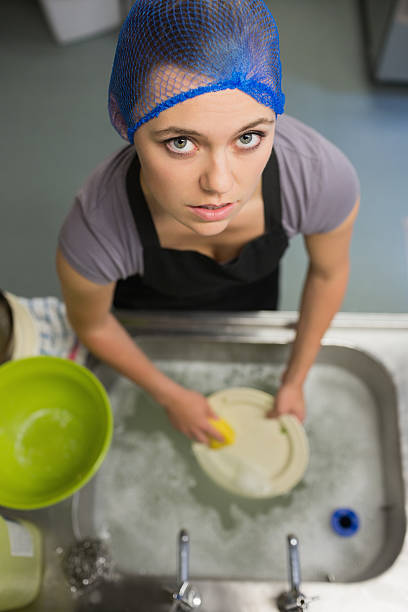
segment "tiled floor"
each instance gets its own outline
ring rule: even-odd
[[[95,165],[122,144],[110,126],[106,109],[106,92],[117,33],[112,33],[61,48],[54,43],[38,5],[34,0],[2,0],[0,4],[0,86],[1,134],[0,157],[2,176],[0,183],[0,286],[21,295],[33,296],[60,293],[54,267],[54,256],[58,230],[76,191]],[[361,181],[362,203],[352,245],[352,269],[348,292],[342,308],[346,311],[408,312],[408,87],[377,87],[369,81],[365,63],[358,0],[345,0],[337,3],[324,0],[269,0],[268,4],[278,23],[280,32],[284,85],[287,101],[286,111],[311,125],[337,144],[350,158],[356,167]],[[284,260],[281,309],[296,309],[306,262],[301,239],[295,238]]]

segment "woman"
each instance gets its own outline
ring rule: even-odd
[[[284,97],[282,92],[278,32],[272,16],[262,0],[137,0],[121,29],[110,83],[109,108],[112,125],[130,144],[101,164],[80,191],[60,233],[57,265],[69,319],[80,339],[93,353],[145,389],[165,408],[173,425],[190,437],[206,444],[208,436],[221,437],[208,420],[213,415],[205,398],[194,390],[186,389],[162,374],[135,344],[111,312],[112,303],[118,308],[182,310],[257,310],[277,308],[279,263],[291,236],[302,232],[310,261],[303,291],[296,339],[276,399],[276,414],[291,413],[304,420],[303,384],[318,351],[322,337],[344,296],[349,272],[349,244],[358,206],[358,182],[354,169],[341,152],[311,128],[290,117],[283,117]]]

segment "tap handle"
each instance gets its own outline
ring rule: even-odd
[[[179,531],[178,544],[178,581],[179,585],[187,582],[189,578],[189,535],[187,530],[183,529]]]
[[[300,593],[301,575],[299,555],[299,542],[297,537],[291,534],[287,536],[288,546],[289,570],[289,581],[292,592]]]
[[[298,539],[294,534],[287,535],[289,566],[289,574],[290,590],[280,594],[277,600],[278,609],[282,612],[300,612],[308,610],[310,603],[318,597],[307,598],[300,590],[301,578],[299,555],[299,543]]]

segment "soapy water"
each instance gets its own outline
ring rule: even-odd
[[[385,538],[383,470],[375,402],[367,386],[350,372],[330,365],[314,365],[305,387],[308,415],[305,427],[311,450],[310,463],[303,479],[289,494],[265,500],[251,500],[231,494],[215,484],[202,472],[193,455],[190,441],[171,426],[162,408],[136,386],[124,378],[118,379],[110,395],[115,417],[115,431],[111,449],[94,482],[95,492],[94,522],[96,534],[108,539],[111,553],[117,567],[132,574],[177,575],[177,534],[182,527],[190,533],[190,571],[192,576],[206,578],[287,580],[286,535],[292,531],[299,537],[303,580],[324,580],[329,573],[341,581],[348,581],[359,575],[379,556]],[[184,385],[206,394],[231,386],[249,386],[273,393],[279,386],[281,368],[267,364],[238,364],[178,361],[156,363],[161,370]],[[353,538],[340,538],[330,529],[330,516],[336,507],[351,507],[360,515],[361,529]]]

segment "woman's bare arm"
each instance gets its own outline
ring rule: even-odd
[[[275,414],[292,413],[298,416],[300,420],[304,420],[305,412],[303,394],[303,384],[320,348],[321,340],[333,317],[340,308],[346,290],[349,273],[349,249],[353,226],[358,211],[359,201],[357,201],[352,211],[345,221],[337,228],[325,234],[316,234],[305,237],[305,242],[309,257],[309,266],[303,290],[296,336],[290,357],[282,379],[282,385],[277,394]]]
[[[143,388],[158,402],[165,408],[173,425],[188,436],[203,442],[207,442],[208,435],[221,439],[223,438],[209,422],[208,418],[215,417],[204,397],[195,391],[186,389],[162,373],[137,345],[111,312],[115,283],[100,285],[85,278],[73,269],[58,249],[57,256],[57,270],[60,280],[68,318],[80,340],[94,355]]]

